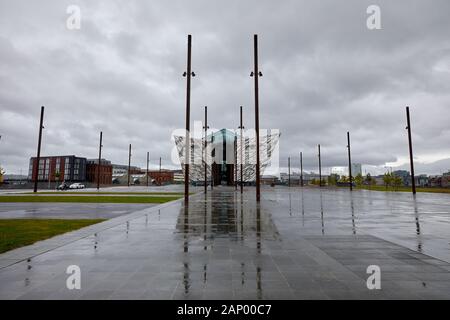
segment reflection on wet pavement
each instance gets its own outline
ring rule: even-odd
[[[108,219],[113,218],[133,212],[140,209],[146,208],[157,204],[130,204],[84,203],[0,203],[0,219],[17,219],[21,218],[34,219]]]
[[[299,188],[265,188],[260,206],[254,201],[254,190],[250,188],[243,196],[232,188],[218,187],[211,193],[193,195],[188,208],[179,201],[163,207],[150,208],[118,225],[100,230],[89,236],[7,267],[0,269],[0,298],[15,299],[268,299],[333,299],[450,298],[450,262],[449,247],[450,215],[449,211],[450,197],[443,195],[422,194],[414,198],[407,194],[338,190]],[[65,269],[73,263],[81,268],[82,290],[67,290]],[[381,267],[382,290],[368,290],[366,284],[368,276],[366,270],[369,265],[377,265]],[[15,253],[0,255],[0,261],[13,258]]]

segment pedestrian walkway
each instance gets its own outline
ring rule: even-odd
[[[257,206],[253,187],[248,189],[242,194],[229,187],[217,187],[206,195],[200,193],[192,196],[188,208],[180,200],[135,212],[70,234],[70,241],[60,241],[59,237],[38,243],[36,247],[17,249],[0,256],[0,298],[7,299],[396,299],[450,299],[449,233],[450,229],[449,197],[445,195],[422,194],[414,199],[408,194],[361,191],[334,190],[313,188],[263,188],[261,205]],[[66,288],[66,268],[71,265],[78,265],[81,271],[81,290]],[[381,273],[381,289],[368,290],[366,268],[371,265],[379,266]],[[46,242],[52,244],[44,250]]]

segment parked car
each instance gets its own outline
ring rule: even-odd
[[[63,183],[58,186],[57,185],[57,190],[65,190],[69,189],[69,185],[67,183],[63,182]]]
[[[84,185],[80,183],[74,183],[70,185],[69,188],[72,189],[81,189],[85,188],[85,185]]]

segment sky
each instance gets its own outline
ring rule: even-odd
[[[280,130],[280,165],[285,167],[290,155],[294,167],[302,150],[305,170],[317,170],[317,144],[321,144],[322,164],[327,168],[347,165],[346,132],[351,132],[353,162],[362,163],[366,172],[380,173],[391,167],[409,168],[405,108],[410,105],[415,159],[419,173],[437,174],[450,168],[450,25],[448,0],[369,1],[359,0],[280,1],[140,0],[116,1],[43,0],[39,1],[0,0],[0,164],[7,173],[27,173],[29,157],[36,155],[40,107],[45,106],[42,155],[60,155],[73,154],[89,158],[97,158],[99,132],[103,131],[103,156],[115,163],[125,164],[128,160],[128,144],[132,144],[132,165],[145,167],[146,153],[150,152],[151,167],[156,167],[161,156],[164,167],[175,168],[170,158],[173,147],[172,132],[185,125],[186,78],[181,77],[186,68],[187,35],[192,34],[192,67],[197,76],[192,79],[191,122],[203,120],[204,105],[208,106],[209,125],[214,128],[236,128],[239,124],[239,105],[244,107],[244,127],[254,127],[254,102],[253,79],[249,75],[253,67],[253,34],[259,34],[259,65],[263,75],[260,79],[260,127]],[[374,4],[380,7],[381,29],[369,30],[366,23],[368,18],[367,7]],[[80,29],[69,29],[67,9],[71,4],[80,7]]]

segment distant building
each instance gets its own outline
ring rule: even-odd
[[[174,183],[184,183],[184,175],[182,170],[175,170],[173,171],[174,175]]]
[[[86,158],[77,157],[74,155],[70,155],[66,156],[52,156],[40,157],[39,166],[37,166],[37,161],[36,157],[30,158],[29,167],[28,179],[33,182],[37,170],[38,181],[53,182],[60,182],[64,181],[69,182],[82,182],[86,181]]]
[[[206,159],[207,166],[206,167],[208,181],[213,181],[214,185],[234,185],[236,172],[239,178],[242,164],[242,174],[244,182],[250,184],[256,180],[256,137],[241,136],[240,133],[226,129],[222,129],[210,134],[206,138],[206,146],[207,150]],[[204,149],[205,141],[200,138],[191,138],[190,143],[186,143],[186,136],[174,136],[182,170],[185,171],[185,162],[186,144],[190,149],[190,167],[189,178],[192,183],[204,183],[205,162],[204,159],[205,155]],[[276,149],[279,140],[280,134],[277,130],[272,130],[269,134],[259,136],[260,152],[260,175],[264,175],[264,170],[270,165],[270,161]],[[240,165],[235,166],[236,162]]]
[[[119,175],[128,174],[128,165],[112,164],[112,173],[114,176]],[[141,168],[134,166],[130,166],[130,174],[141,174],[142,172]]]
[[[441,176],[430,176],[428,180],[429,186],[432,187],[450,187],[450,173],[445,173]]]
[[[404,186],[408,186],[412,184],[411,181],[411,176],[409,172],[410,171],[404,170],[397,170],[392,172],[392,174],[395,176],[403,178],[402,179],[402,183]]]
[[[375,180],[375,184],[378,185],[384,185],[384,181],[383,177],[385,176],[381,175],[377,175],[379,176],[375,176],[371,177]]]
[[[100,184],[104,185],[108,185],[112,183],[112,165],[110,161],[101,158],[100,173]],[[98,165],[98,159],[88,159],[86,167],[86,177],[88,182],[97,183],[98,179],[99,170]]]
[[[422,187],[426,187],[429,186],[429,179],[427,175],[424,174],[420,174],[422,175],[415,176],[415,180],[416,186]]]
[[[267,185],[278,184],[280,183],[280,181],[277,176],[273,175],[263,175],[261,178],[261,184]],[[238,183],[239,181],[239,176],[238,178]],[[293,183],[291,179],[291,184]]]
[[[158,185],[169,184],[174,182],[174,172],[169,170],[149,170],[148,173],[149,177],[153,180],[154,180],[154,183]]]
[[[352,163],[351,168],[352,172],[352,176],[355,177],[359,174],[362,175],[362,165],[359,163]]]

